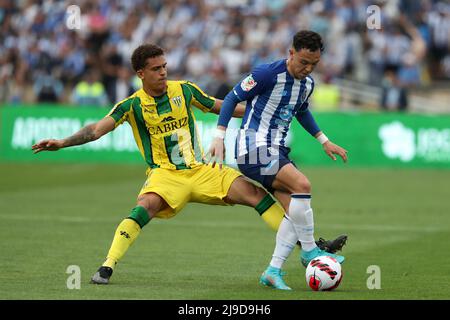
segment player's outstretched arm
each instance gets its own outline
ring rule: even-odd
[[[106,117],[96,123],[91,124],[84,127],[77,132],[73,135],[69,137],[62,139],[49,139],[43,140],[37,143],[32,146],[33,153],[38,153],[42,151],[56,151],[62,148],[78,145],[84,144],[98,139],[102,136],[111,131],[115,128],[115,122],[113,118],[109,117]]]
[[[235,108],[232,114],[233,117],[238,118],[243,118],[245,113],[246,106],[244,104],[238,103]],[[216,114],[220,114],[220,111],[222,107],[223,100],[217,99],[216,99],[214,107],[210,111]]]
[[[228,124],[232,116],[236,113],[236,109],[238,109],[237,113],[242,112],[242,117],[245,110],[245,108],[239,111],[239,107],[238,107],[240,100],[231,92],[226,96],[220,109],[220,113],[218,121],[218,124],[215,135],[208,153],[209,158],[207,162],[212,162],[212,167],[216,167],[215,166],[217,162],[221,170],[225,156],[225,150],[224,141]]]

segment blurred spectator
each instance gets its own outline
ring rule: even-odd
[[[108,89],[109,96],[109,100],[113,103],[123,100],[132,94],[136,91],[132,84],[133,79],[133,75],[130,66],[119,66],[117,76],[114,80],[110,82],[110,86]]]
[[[408,101],[407,92],[406,88],[402,86],[397,76],[396,70],[392,68],[387,68],[385,72],[383,81],[382,90],[381,105],[382,109],[390,111],[405,111],[408,106]]]
[[[449,55],[450,37],[450,4],[443,2],[439,2],[434,6],[435,10],[431,11],[428,16],[428,23],[431,29],[431,41],[430,54],[431,58],[430,65],[430,72],[438,79],[445,77],[443,66],[444,59]]]
[[[99,62],[98,66],[102,72],[102,82],[104,86],[107,93],[108,98],[113,104],[116,100],[117,91],[116,85],[118,81],[120,69],[121,69],[124,62],[122,56],[118,53],[117,46],[113,43],[109,43],[104,45],[100,54]]]
[[[170,78],[188,79],[208,88],[214,80],[219,84],[234,83],[256,65],[285,57],[293,35],[298,29],[311,29],[320,33],[325,39],[325,51],[317,71],[335,78],[344,78],[381,87],[386,68],[396,70],[395,81],[406,88],[423,84],[427,71],[431,80],[450,80],[450,6],[447,1],[427,0],[416,1],[402,0],[229,0],[225,1],[213,0],[138,0],[130,2],[115,0],[76,0],[81,12],[81,29],[69,29],[66,24],[68,6],[74,4],[68,0],[13,1],[0,0],[0,102],[32,102],[38,100],[39,95],[29,96],[23,92],[35,86],[39,74],[51,75],[53,79],[62,82],[65,91],[78,91],[82,88],[92,88],[83,80],[88,69],[98,74],[97,84],[93,85],[102,94],[97,94],[96,103],[115,102],[127,92],[127,80],[122,66],[128,65],[132,50],[144,42],[154,42],[165,48]],[[376,4],[381,10],[381,29],[367,30],[368,6]],[[428,54],[417,54],[421,39]],[[63,95],[61,103],[70,100]],[[410,25],[417,27],[412,33]],[[80,87],[74,87],[81,81]]]
[[[36,77],[34,84],[34,88],[33,86],[34,93],[36,97],[37,102],[57,103],[61,102],[61,98],[64,88],[62,82],[53,75],[47,74],[41,74]]]
[[[410,49],[401,56],[401,63],[397,73],[399,81],[403,87],[409,88],[420,85],[422,81],[423,63],[426,52],[426,43],[419,30],[415,27],[402,15],[399,20],[400,25],[402,26],[405,32],[410,38]]]
[[[340,94],[339,87],[333,82],[333,78],[329,75],[324,75],[321,82],[320,82],[315,86],[314,93],[311,98],[311,105],[313,110],[325,112],[326,111],[338,111],[339,107],[340,99]]]
[[[59,50],[59,57],[62,62],[61,65],[61,72],[60,77],[63,82],[69,86],[73,86],[76,82],[80,81],[86,66],[86,50],[84,42],[79,38],[75,32],[68,33],[66,38],[63,39]]]
[[[210,94],[216,98],[223,100],[232,88],[232,87],[228,81],[228,77],[227,76],[224,68],[223,67],[220,67],[213,69],[213,76],[207,89]]]
[[[8,93],[11,85],[11,81],[14,70],[14,59],[12,55],[0,51],[0,101],[9,101]]]
[[[188,78],[193,78],[198,79],[203,77],[207,74],[208,70],[210,61],[209,56],[206,52],[202,51],[198,46],[192,46],[187,49],[187,56],[185,59],[185,63],[187,75]]]
[[[94,70],[88,70],[83,78],[75,87],[72,94],[72,102],[77,105],[96,106],[105,106],[108,102],[107,96],[103,84],[99,81],[100,77],[98,71]]]
[[[394,110],[403,111],[407,110],[409,101],[408,92],[414,87],[421,83],[421,63],[426,53],[426,44],[418,29],[414,27],[404,15],[400,15],[397,22],[394,38],[389,41],[387,47],[394,43],[393,47],[397,47],[396,60],[386,60],[396,63],[386,63],[385,68],[382,90],[381,107],[385,110]],[[404,35],[400,34],[403,29]]]

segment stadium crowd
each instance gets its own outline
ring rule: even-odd
[[[438,80],[450,79],[450,6],[448,2],[429,0],[414,1],[400,0],[323,0],[140,0],[130,1],[110,0],[62,1],[52,0],[30,1],[0,0],[0,103],[57,102],[105,106],[125,98],[140,85],[129,64],[131,52],[141,43],[150,42],[158,44],[166,50],[170,79],[191,79],[212,95],[223,98],[233,84],[254,66],[286,57],[293,33],[301,29],[312,29],[324,37],[326,47],[317,71],[323,81],[328,83],[337,78],[343,78],[390,89],[395,87],[400,89],[426,85]],[[380,26],[370,31],[367,20],[375,17],[376,12],[368,9],[372,4],[380,8]],[[68,7],[77,4],[80,13],[79,22]]]

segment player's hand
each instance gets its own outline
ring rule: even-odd
[[[329,157],[334,160],[336,160],[336,157],[333,155],[337,155],[341,157],[344,162],[347,162],[347,153],[348,151],[341,147],[335,144],[330,141],[328,141],[323,144],[323,146],[324,150]]]
[[[211,163],[213,168],[215,167],[216,163],[219,165],[219,169],[222,169],[223,165],[223,161],[225,156],[225,152],[224,139],[220,137],[215,137],[212,142],[211,146],[207,155],[207,160],[208,164]]]
[[[50,139],[46,139],[48,140],[43,140],[33,145],[32,148],[34,154],[38,153],[42,151],[56,151],[63,147],[63,143],[62,140]]]

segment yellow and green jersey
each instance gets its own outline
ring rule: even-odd
[[[138,148],[150,168],[163,168],[180,170],[192,168],[202,164],[203,152],[197,130],[192,105],[207,113],[215,105],[215,99],[207,95],[195,84],[187,81],[167,81],[167,91],[164,95],[157,97],[149,96],[142,88],[126,99],[117,103],[107,115],[112,117],[116,123],[116,127],[126,121],[131,125]]]

